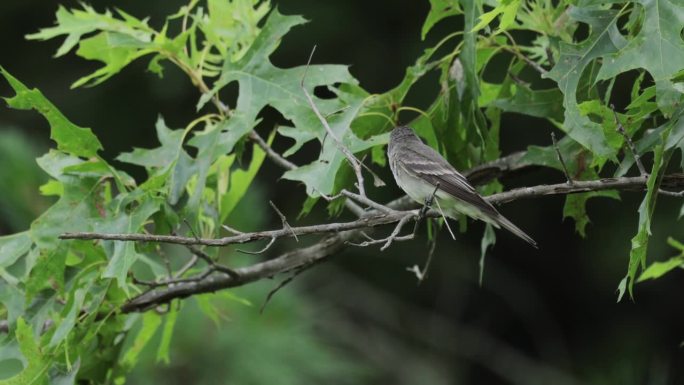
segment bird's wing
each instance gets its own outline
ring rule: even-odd
[[[483,199],[475,189],[470,185],[465,177],[458,172],[440,155],[430,147],[423,144],[417,151],[409,148],[405,148],[406,154],[399,159],[399,165],[408,173],[416,176],[424,180],[434,186],[439,186],[439,190],[447,193],[457,199],[474,206],[479,209],[482,213],[494,218],[501,216],[498,212],[490,203]]]

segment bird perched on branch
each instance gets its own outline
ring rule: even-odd
[[[422,204],[428,202],[434,197],[437,201],[438,206],[444,215],[454,219],[458,219],[458,214],[464,214],[470,217],[484,221],[498,228],[503,227],[532,245],[536,248],[537,244],[533,239],[498,212],[495,207],[484,199],[468,182],[466,178],[457,171],[436,151],[423,143],[409,126],[400,126],[393,129],[391,133],[388,148],[388,156],[391,169],[397,184],[410,198]]]

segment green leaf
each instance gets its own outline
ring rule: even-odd
[[[638,278],[637,282],[642,282],[651,279],[655,279],[659,278],[670,271],[676,268],[684,268],[684,256],[680,255],[671,258],[666,261],[662,262],[654,262],[644,270]]]
[[[607,79],[636,68],[643,68],[651,74],[656,85],[656,99],[659,107],[663,112],[665,116],[671,116],[682,100],[682,92],[676,88],[670,80],[678,72],[684,69],[684,44],[681,35],[681,27],[684,23],[684,5],[674,0],[634,0],[633,2],[642,5],[644,12],[644,19],[638,34],[629,40],[629,43],[618,52],[605,58],[597,79]],[[631,12],[640,12],[636,7]]]
[[[473,31],[478,31],[489,25],[497,16],[501,15],[501,19],[499,25],[498,30],[506,30],[514,23],[516,14],[520,4],[520,0],[501,0],[497,6],[492,10],[482,14],[479,18],[479,22],[473,27]]]
[[[153,214],[159,210],[161,204],[160,200],[151,197],[147,197],[141,201],[139,205],[129,213],[122,210],[110,220],[97,225],[94,231],[105,233],[140,233],[144,224]],[[116,278],[120,288],[126,290],[126,279],[131,266],[138,260],[139,256],[134,242],[111,241],[104,241],[103,246],[109,257],[109,262],[101,276],[105,278]]]
[[[59,243],[59,235],[65,232],[92,231],[94,221],[103,217],[96,207],[104,205],[103,197],[100,195],[101,191],[100,177],[63,173],[63,168],[84,163],[81,159],[52,150],[48,153],[37,159],[38,165],[62,184],[64,191],[57,202],[32,223],[30,233],[37,246],[43,249],[54,249]]]
[[[220,213],[219,217],[221,224],[225,221],[235,208],[247,191],[264,161],[266,154],[256,143],[252,148],[252,158],[247,169],[241,169],[235,170],[230,173],[229,189],[224,193],[221,194],[220,203]],[[267,142],[270,146],[275,136],[275,130],[268,138]]]
[[[168,365],[170,362],[169,351],[174,328],[179,311],[178,311],[176,306],[172,306],[171,310],[165,315],[164,320],[165,318],[164,326],[162,330],[162,335],[160,343],[157,351],[156,358],[156,362],[163,362]]]
[[[644,19],[638,34],[617,52],[605,58],[597,77],[599,79],[606,79],[614,77],[621,73],[637,68],[642,68],[648,71],[656,84],[658,99],[658,106],[670,113],[674,111],[674,106],[682,96],[672,88],[671,78],[678,72],[684,69],[684,41],[681,36],[682,26],[684,22],[684,4],[677,0],[633,0],[633,2],[642,6],[644,11]],[[638,12],[637,8],[631,12]],[[675,97],[671,96],[674,90]]]
[[[161,324],[161,317],[157,314],[153,312],[147,312],[142,317],[142,326],[136,335],[130,348],[125,352],[121,361],[121,366],[129,370],[133,368],[138,361],[139,357],[143,350],[152,338]]]
[[[152,149],[145,149],[135,148],[132,152],[120,154],[116,159],[120,161],[145,167],[150,178],[140,187],[144,190],[151,191],[161,191],[168,196],[169,203],[174,205],[178,202],[186,188],[191,176],[197,172],[196,166],[192,159],[182,147],[189,130],[172,130],[167,127],[161,115],[157,121],[155,126],[160,146]]]
[[[5,312],[4,317],[11,329],[17,319],[24,314],[25,308],[25,293],[16,286],[11,284],[5,279],[0,279],[0,305],[1,303]]]
[[[34,333],[30,325],[26,323],[22,317],[17,320],[16,337],[23,355],[24,369],[18,375],[4,380],[0,380],[0,385],[12,385],[43,384],[47,383],[47,372],[49,363],[39,347],[38,342],[34,337]]]
[[[105,65],[89,75],[82,77],[73,83],[71,87],[74,88],[84,85],[94,86],[103,82],[116,74],[133,61],[142,56],[152,53],[153,51],[149,49],[142,49],[148,47],[149,42],[144,43],[127,35],[116,32],[101,32],[94,36],[81,41],[77,54],[86,59],[99,61],[104,63]]]
[[[646,255],[649,238],[651,234],[651,219],[655,206],[659,181],[660,170],[664,163],[665,144],[673,124],[669,124],[667,129],[661,135],[661,144],[655,148],[653,166],[647,182],[647,192],[639,208],[639,222],[637,234],[631,239],[631,248],[627,274],[626,276],[627,290],[633,299],[633,284],[639,267],[645,270],[646,264]],[[618,295],[622,297],[623,291]]]
[[[578,21],[588,24],[591,28],[589,38],[577,44],[561,43],[560,48],[560,57],[557,63],[546,76],[556,81],[564,96],[563,106],[565,107],[564,121],[561,127],[568,135],[598,156],[606,158],[613,157],[616,151],[609,146],[602,127],[579,112],[577,91],[581,76],[588,65],[598,58],[617,51],[626,44],[625,40],[620,34],[616,25],[619,13],[610,9],[569,7],[569,16]]]
[[[198,108],[203,105],[221,89],[232,82],[238,82],[239,94],[235,109],[236,113],[229,120],[219,140],[225,144],[229,151],[237,141],[253,129],[257,122],[257,116],[264,107],[270,106],[276,109],[300,131],[315,133],[318,138],[323,137],[324,131],[307,101],[301,88],[302,80],[306,72],[305,87],[311,96],[315,87],[324,86],[332,86],[338,83],[356,84],[355,79],[350,75],[346,66],[334,65],[314,65],[283,69],[274,66],[269,58],[277,47],[281,39],[292,27],[304,23],[304,19],[297,16],[285,16],[274,10],[269,16],[259,35],[241,59],[235,62],[225,62],[219,78],[210,92],[203,95],[198,104]],[[325,117],[346,107],[337,99],[322,99],[314,97],[317,107]]]
[[[40,253],[39,257],[32,269],[27,284],[27,296],[31,297],[44,288],[49,287],[60,290],[63,286],[65,262],[69,248],[68,242],[59,240],[59,235],[66,232],[72,232],[93,231],[95,223],[106,220],[106,211],[101,211],[106,203],[104,194],[106,182],[102,183],[103,178],[87,173],[83,174],[74,172],[67,174],[63,172],[65,168],[85,163],[82,159],[53,150],[37,159],[38,165],[63,186],[63,192],[58,201],[40,216],[32,222],[29,233]]]
[[[69,299],[65,307],[66,313],[57,327],[49,342],[48,347],[53,348],[60,344],[72,330],[76,323],[76,319],[83,305],[87,291],[85,288],[81,288],[70,294]]]
[[[0,237],[0,268],[4,268],[14,264],[17,260],[28,252],[33,242],[32,241],[28,231]]]
[[[115,19],[109,11],[102,14],[98,13],[90,6],[86,4],[81,4],[82,9],[67,9],[62,6],[60,6],[56,14],[56,26],[42,29],[36,33],[27,35],[26,38],[30,40],[47,40],[62,35],[66,35],[66,39],[57,52],[55,56],[59,57],[69,52],[72,48],[76,46],[83,35],[99,30],[116,32],[133,37],[140,41],[148,41],[151,35],[151,31],[146,23],[120,11],[119,14],[123,16],[124,20]]]
[[[426,36],[433,26],[443,19],[448,17],[457,15],[462,13],[459,1],[457,0],[430,0],[431,8],[424,22],[421,32],[421,38],[424,40]]]
[[[331,138],[324,140],[325,133],[318,137],[323,144],[319,158],[311,163],[286,172],[283,176],[284,179],[302,181],[307,186],[307,194],[312,197],[316,197],[322,194],[329,195],[335,193],[334,189],[336,176],[342,164],[347,161],[345,156],[339,148],[337,143]],[[348,108],[340,113],[328,118],[328,122],[332,131],[345,147],[354,153],[366,150],[372,147],[385,144],[388,140],[388,134],[377,135],[366,140],[359,139],[350,128],[352,121],[361,111],[365,99],[362,94],[345,94],[344,99],[348,104]]]
[[[557,88],[542,90],[533,90],[528,87],[518,85],[515,89],[515,93],[511,98],[494,100],[493,105],[507,112],[513,112],[541,118],[547,118],[559,121],[563,119],[563,107],[562,109],[563,95]]]
[[[34,109],[43,115],[49,122],[51,129],[51,138],[57,143],[58,149],[77,156],[88,157],[93,157],[97,155],[97,151],[102,149],[102,145],[89,128],[83,128],[71,123],[38,89],[29,89],[17,79],[8,73],[4,68],[0,67],[0,74],[2,74],[17,94],[13,97],[5,99],[10,107],[23,110]]]
[[[599,191],[567,195],[563,210],[563,218],[572,218],[575,222],[575,230],[579,233],[582,238],[586,237],[586,225],[591,222],[586,212],[586,203],[590,198],[597,197],[606,197],[619,200],[620,196],[618,192],[614,190],[606,190],[604,191]]]

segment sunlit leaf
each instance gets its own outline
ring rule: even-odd
[[[77,156],[92,157],[97,155],[98,150],[103,149],[99,141],[89,128],[84,128],[77,126],[71,122],[37,89],[30,89],[14,77],[7,72],[4,68],[0,67],[0,74],[2,74],[17,94],[13,97],[5,99],[10,107],[23,110],[34,109],[40,113],[47,119],[51,129],[51,138],[57,143],[58,149]]]

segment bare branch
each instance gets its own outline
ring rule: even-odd
[[[513,46],[512,48],[506,45],[499,45],[502,49],[513,54],[518,58],[523,61],[535,70],[541,75],[545,75],[549,72],[546,70],[537,63],[530,59],[525,55],[521,53],[515,40],[506,30],[502,30],[504,34],[508,37],[511,42]]]
[[[224,273],[234,278],[237,278],[238,273],[232,269],[217,263],[214,259],[203,251],[196,247],[192,245],[185,245],[194,255],[203,260],[209,265],[212,270],[219,271]],[[201,240],[198,237],[197,240]]]
[[[625,140],[625,142],[633,157],[641,175],[643,176],[648,174],[641,160],[635,145],[627,133],[624,127],[620,121],[617,113],[613,105],[611,103],[610,107],[613,112],[615,121],[617,126],[616,130],[622,135]]]
[[[137,234],[114,234],[85,232],[60,234],[60,239],[103,240],[154,242],[186,245],[225,246],[232,244],[242,244],[264,239],[279,238],[295,234],[299,236],[303,235],[320,234],[375,227],[398,222],[407,215],[411,215],[412,219],[418,217],[418,211],[395,211],[391,213],[380,213],[372,210],[363,217],[353,221],[305,226],[240,234],[216,239],[206,239],[169,235]],[[619,190],[643,190],[646,184],[647,176],[609,178],[587,181],[575,181],[572,186],[565,183],[518,188],[486,197],[488,201],[494,204],[502,204],[521,199],[527,199],[550,195],[564,195],[576,193],[614,189]],[[662,188],[679,189],[684,188],[684,174],[674,174],[664,176],[661,184]],[[415,203],[405,197],[386,205],[392,210],[404,210],[415,207]],[[426,215],[432,217],[440,216],[439,212],[429,211]]]
[[[482,185],[492,180],[508,174],[522,170],[526,168],[534,166],[529,163],[522,160],[525,154],[523,150],[498,159],[477,166],[463,172],[464,175],[472,185]]]
[[[268,293],[260,309],[260,314],[264,311],[266,306],[277,292],[293,281],[299,275],[313,266],[318,262],[313,262],[309,264],[302,266],[297,269],[288,277],[283,280],[275,287]]]
[[[228,226],[228,225],[223,224],[222,227],[222,228],[231,233],[235,235],[240,235],[245,234],[244,232],[240,231]]]
[[[266,154],[272,161],[281,167],[288,170],[292,170],[297,168],[297,165],[296,165],[285,158],[271,148],[268,144],[257,132],[253,130],[248,135],[249,139],[256,143]]]
[[[163,288],[156,288],[148,291],[132,299],[122,306],[121,310],[125,312],[144,311],[177,298],[185,298],[196,294],[212,292],[226,288],[240,286],[266,277],[270,277],[331,256],[344,248],[344,242],[355,236],[355,231],[346,231],[326,237],[321,241],[313,245],[288,252],[276,258],[249,266],[235,269],[238,276],[234,278],[226,275],[212,275],[195,282],[186,282]]]
[[[284,215],[277,207],[272,201],[269,201],[270,206],[274,209],[280,218],[284,229],[288,230],[292,235],[298,243],[299,240],[296,233],[292,230],[292,228]]]
[[[270,240],[293,235],[328,234],[321,241],[311,246],[296,249],[283,254],[276,258],[240,268],[222,271],[226,274],[211,274],[215,271],[213,267],[198,275],[184,279],[175,279],[173,284],[162,287],[155,287],[132,299],[121,308],[125,312],[148,310],[175,299],[242,285],[258,280],[293,270],[316,261],[323,260],[345,248],[346,244],[363,235],[365,229],[405,221],[416,220],[419,216],[419,210],[412,210],[417,205],[405,196],[386,205],[392,212],[373,210],[364,213],[362,218],[354,221],[306,226],[250,233],[244,233],[233,230],[234,235],[218,239],[200,239],[170,235],[78,233],[64,234],[59,238],[67,239],[114,240],[171,243],[189,245],[220,246],[251,242],[264,239]],[[490,203],[501,204],[520,199],[534,198],[549,195],[560,195],[609,189],[643,191],[646,185],[647,176],[611,178],[589,181],[575,181],[572,186],[565,183],[520,188],[485,197]],[[473,175],[483,171],[480,175],[496,175],[500,172],[507,172],[515,170],[515,161],[505,162],[496,161],[503,166],[487,166],[464,174]],[[684,186],[684,174],[672,174],[663,176],[661,188],[680,191]],[[412,235],[400,236],[395,224],[394,235],[382,240],[368,240],[368,244],[391,243],[397,241],[411,239]],[[438,211],[431,210],[426,212],[426,216],[433,218],[441,216]],[[203,254],[197,253],[199,259]]]
[[[325,200],[329,202],[339,198],[343,196],[353,199],[360,203],[364,204],[372,208],[382,212],[389,213],[394,212],[395,210],[374,201],[365,196],[360,195],[349,191],[343,188],[340,193],[334,196],[328,196],[319,192],[319,193]]]
[[[563,158],[559,147],[554,132],[551,132],[551,136],[554,148],[556,152],[557,156],[558,159],[561,165],[566,178],[568,184],[571,185],[573,184],[573,180],[569,172],[565,162]]]
[[[440,205],[438,200],[435,200],[436,205],[437,203],[438,210],[444,221],[445,225],[447,228],[449,233],[450,233],[452,240],[456,240],[456,238],[448,222],[448,220],[443,211]]]
[[[193,254],[190,260],[183,266],[174,274],[174,278],[179,278],[184,274],[190,269],[195,266],[195,265],[199,259],[195,254]]]
[[[429,248],[427,258],[425,263],[422,269],[417,266],[419,265],[413,265],[412,267],[408,267],[406,270],[415,274],[419,285],[425,280],[429,271],[436,248],[437,242],[437,237],[434,233],[429,242],[430,247]],[[434,226],[434,220],[433,223]]]
[[[395,239],[400,238],[407,239],[411,239],[415,236],[413,233],[407,236],[401,237],[398,236],[403,227],[412,217],[410,216],[403,216],[400,220],[395,227],[393,231],[387,239],[384,245],[379,249],[382,251],[386,250],[392,243]]]

